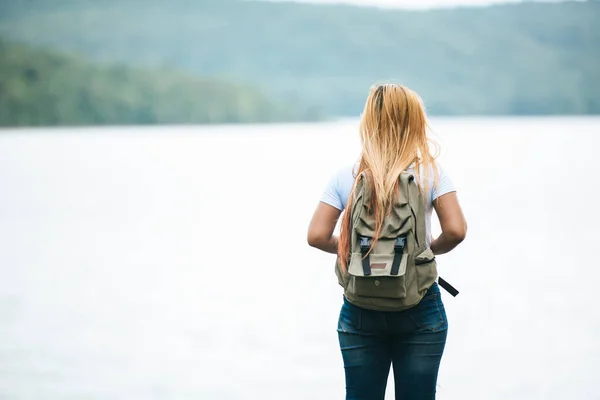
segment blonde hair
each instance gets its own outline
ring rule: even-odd
[[[415,92],[401,85],[391,84],[384,84],[371,87],[360,122],[360,134],[362,149],[356,176],[365,172],[370,184],[372,194],[369,200],[369,209],[376,219],[375,234],[369,252],[374,248],[381,230],[384,219],[389,212],[398,193],[398,179],[400,174],[412,165],[416,179],[422,192],[428,194],[431,189],[430,182],[433,174],[433,184],[437,185],[438,175],[435,161],[436,155],[432,155],[430,145],[434,145],[437,154],[437,144],[427,136],[428,124],[422,100]],[[355,181],[342,220],[338,251],[340,266],[346,271],[351,245],[350,216],[356,185]]]

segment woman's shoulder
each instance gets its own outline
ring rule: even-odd
[[[337,172],[338,176],[341,176],[345,178],[349,177],[353,179],[356,178],[359,164],[358,163],[355,163],[351,164],[346,164],[339,168]]]
[[[334,180],[339,189],[351,188],[357,175],[358,164],[347,164],[337,169],[337,170],[334,174],[333,180]]]
[[[321,201],[326,203],[340,210],[344,210],[354,182],[356,170],[356,164],[348,164],[339,168],[333,173],[321,198]]]
[[[454,183],[453,183],[446,170],[439,161],[436,160],[432,165],[427,166],[421,165],[419,171],[420,180],[419,184],[425,187],[426,184],[428,195],[428,206],[431,206],[434,200],[444,194],[455,191]],[[414,165],[411,165],[406,171],[414,174],[415,170]]]

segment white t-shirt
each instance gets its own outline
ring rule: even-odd
[[[347,166],[339,170],[330,180],[321,197],[320,201],[330,205],[342,211],[345,209],[355,178],[355,171],[357,164]],[[428,174],[431,176],[429,184],[430,191],[428,200],[425,205],[426,233],[427,241],[427,245],[430,245],[431,231],[431,217],[433,208],[432,204],[435,199],[445,194],[455,191],[453,183],[442,167],[436,163],[438,169],[439,179],[437,186],[433,186],[433,174]],[[407,172],[414,171],[410,167]]]

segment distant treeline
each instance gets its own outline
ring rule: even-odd
[[[0,40],[0,126],[136,124],[181,123],[235,123],[289,121],[317,119],[321,116],[319,112],[272,101],[254,88],[208,79],[204,79],[167,69],[146,69],[92,64],[72,55],[65,55],[20,45],[10,44]]]
[[[82,53],[94,60],[124,63],[135,66],[168,66],[201,76],[217,76],[251,84],[282,101],[318,106],[330,114],[355,116],[361,111],[370,84],[379,81],[401,82],[421,93],[431,114],[600,114],[600,3],[596,1],[547,3],[527,2],[486,7],[446,9],[423,11],[387,10],[363,7],[229,0],[157,0],[142,2],[134,0],[12,0],[0,3],[0,33],[9,39]],[[189,98],[190,90],[186,87],[181,98]],[[220,116],[210,120],[227,120],[232,118]],[[141,78],[147,85],[153,79]]]

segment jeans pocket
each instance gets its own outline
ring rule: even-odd
[[[412,321],[419,329],[431,331],[439,331],[447,328],[447,322],[445,317],[445,313],[441,304],[440,292],[433,292],[429,291],[421,301],[419,304],[409,309],[409,315]]]
[[[347,333],[359,333],[361,328],[361,310],[356,306],[344,299],[344,302],[341,309],[338,321],[337,331]]]

